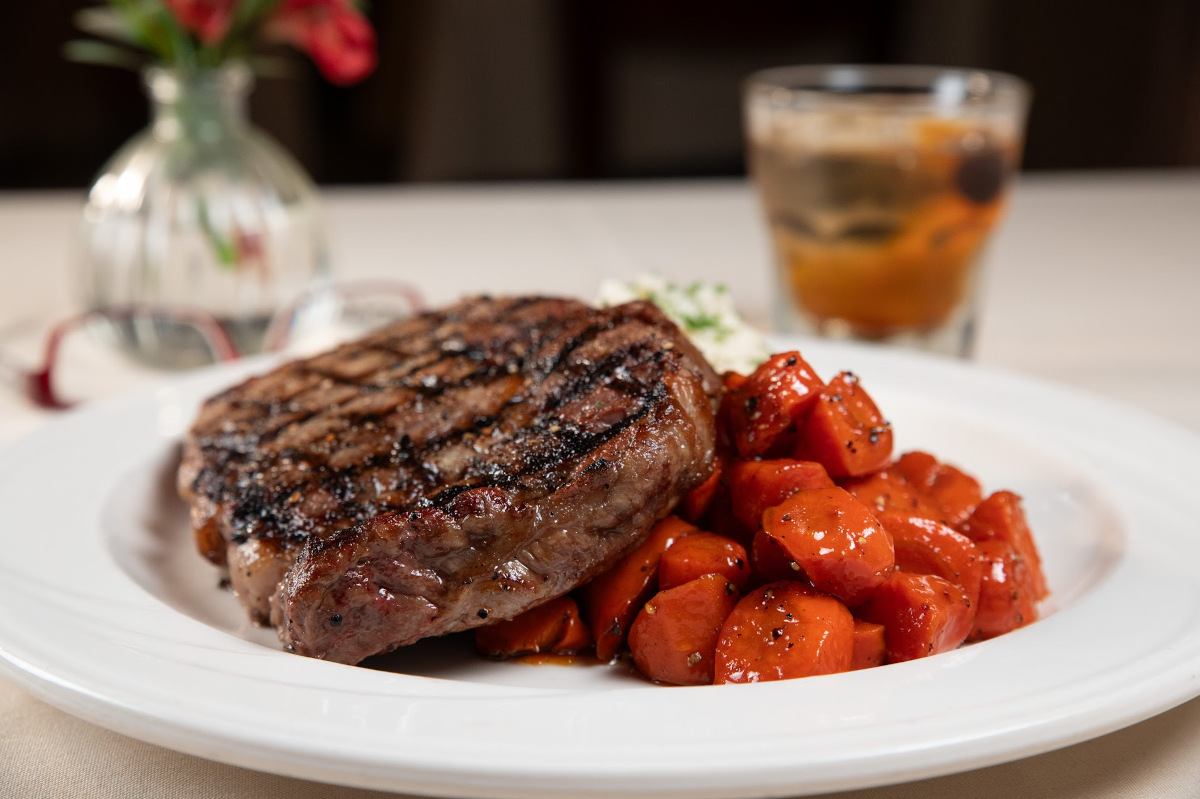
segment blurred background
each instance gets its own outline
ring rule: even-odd
[[[287,147],[321,184],[339,184],[487,180],[572,180],[744,175],[738,87],[747,73],[772,65],[809,62],[931,63],[994,68],[1022,75],[1036,87],[1024,166],[1028,171],[1200,166],[1200,3],[1193,0],[1115,0],[1103,4],[1078,0],[865,0],[861,2],[648,0],[373,0],[368,13],[379,35],[380,66],[365,82],[347,89],[329,86],[302,55],[292,54],[294,78],[261,79],[252,100],[252,118]],[[146,123],[147,105],[136,73],[68,62],[61,57],[61,44],[77,35],[70,19],[83,0],[5,2],[0,44],[0,189],[84,187],[114,150]]]

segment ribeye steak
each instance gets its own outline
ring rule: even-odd
[[[712,470],[715,402],[720,380],[681,332],[652,305],[640,302],[599,310],[574,301],[537,297],[475,298],[403,321],[321,355],[286,364],[207,400],[185,442],[178,486],[189,503],[198,549],[227,570],[234,590],[254,621],[274,624],[287,649],[349,664],[418,640],[507,618],[575,588],[613,563]]]

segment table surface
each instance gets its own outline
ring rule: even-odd
[[[1055,174],[1025,178],[1019,186],[984,273],[977,362],[1094,391],[1200,432],[1200,172]],[[749,319],[766,325],[770,291],[768,243],[753,196],[743,180],[648,183],[336,189],[326,191],[338,278],[386,276],[410,281],[435,305],[469,292],[543,292],[593,297],[600,279],[656,273],[672,279],[726,282]],[[372,792],[313,784],[214,763],[137,741],[74,719],[0,680],[0,796],[122,796],[168,797],[383,796]],[[1200,784],[1200,704],[1200,698],[1150,720],[1086,743],[1000,766],[888,788],[838,794],[853,799],[896,797],[1197,797]],[[75,306],[69,268],[72,231],[83,199],[79,194],[0,194],[0,350],[6,357],[31,358],[40,332]],[[0,444],[55,420],[53,413],[38,411],[0,384]],[[116,393],[171,378],[116,361],[97,366],[96,393]]]

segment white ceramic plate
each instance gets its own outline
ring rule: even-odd
[[[1200,437],[1101,400],[1003,374],[899,352],[807,343],[804,352],[820,371],[856,370],[896,427],[898,449],[924,448],[977,474],[988,489],[1009,488],[1023,494],[1054,592],[1041,621],[1006,636],[932,658],[860,672],[769,684],[687,688],[654,687],[612,667],[500,665],[474,659],[460,641],[435,642],[390,656],[376,669],[349,667],[284,654],[269,634],[246,625],[232,595],[217,589],[217,574],[192,552],[185,511],[172,490],[177,441],[200,400],[245,372],[221,368],[154,393],[102,405],[67,418],[0,454],[0,667],[31,692],[66,711],[146,741],[242,766],[324,781],[418,793],[480,797],[599,796],[631,792],[698,797],[807,793],[904,781],[1001,762],[1084,740],[1145,718],[1200,694],[1200,491]]]

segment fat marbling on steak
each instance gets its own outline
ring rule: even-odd
[[[682,333],[651,304],[639,302],[598,310],[574,301],[536,297],[484,297],[402,321],[320,356],[294,361],[206,401],[186,439],[179,477],[200,552],[227,570],[232,586],[253,620],[274,624],[285,647],[301,654],[349,663],[425,638],[504,619],[571,590],[610,566],[711,471],[715,438],[713,412],[720,380]]]

